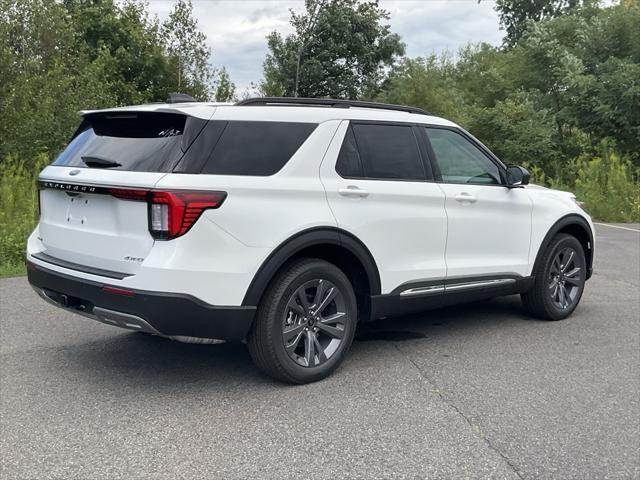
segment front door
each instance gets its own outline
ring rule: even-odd
[[[462,285],[465,278],[528,275],[532,203],[525,189],[503,186],[503,168],[478,147],[471,139],[456,129],[432,127],[426,127],[426,131],[435,161],[434,170],[441,181],[440,185],[446,197],[445,207],[448,220],[446,253],[447,275],[447,286],[452,285],[451,279],[461,279]]]

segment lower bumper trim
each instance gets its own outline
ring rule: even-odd
[[[122,328],[154,334],[161,335],[158,331],[143,319],[137,316],[111,310],[99,307],[93,307],[91,313],[86,312],[84,308],[73,307],[65,306],[63,302],[51,291],[39,288],[32,285],[32,287],[37,294],[48,303],[73,313],[78,314],[96,321]]]
[[[246,338],[254,318],[256,307],[248,306],[213,306],[187,294],[156,292],[133,290],[133,296],[114,295],[103,290],[104,284],[79,278],[53,271],[28,261],[28,280],[39,296],[49,303],[66,310],[106,324],[137,331],[141,331],[171,338],[209,339],[228,340],[240,340]]]

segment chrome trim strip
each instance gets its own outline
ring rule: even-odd
[[[429,286],[413,288],[402,291],[399,295],[402,296],[427,295],[430,294],[441,293],[445,291],[445,285],[432,285],[434,286]]]
[[[457,290],[479,288],[487,286],[494,286],[511,284],[516,283],[516,280],[512,278],[508,278],[506,279],[500,279],[486,280],[473,282],[469,282],[447,285],[446,284],[445,291],[453,290]]]
[[[470,282],[455,283],[450,285],[435,285],[408,289],[400,292],[399,296],[406,296],[427,295],[451,291],[480,288],[490,286],[495,286],[508,285],[516,283],[516,279],[510,278],[506,278],[500,279],[485,280]]]

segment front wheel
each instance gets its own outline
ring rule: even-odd
[[[529,292],[522,294],[522,302],[526,309],[535,317],[548,320],[558,320],[566,318],[575,310],[582,296],[586,279],[586,261],[582,244],[574,237],[567,234],[558,234],[544,252],[538,267],[533,273],[535,277],[534,287]]]
[[[357,315],[356,299],[351,285],[344,273],[333,264],[318,259],[302,259],[291,264],[276,276],[268,288],[259,306],[256,319],[248,338],[248,348],[254,362],[259,368],[272,377],[285,382],[301,384],[319,380],[327,376],[339,366],[351,345],[355,331]]]

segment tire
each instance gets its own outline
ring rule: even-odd
[[[571,315],[579,303],[584,289],[586,278],[586,260],[582,244],[574,237],[567,234],[557,234],[542,254],[541,260],[533,274],[535,278],[533,289],[521,295],[523,306],[534,317],[545,320],[561,320]]]
[[[352,286],[344,273],[334,265],[323,260],[306,258],[295,261],[283,268],[270,283],[258,307],[256,318],[247,340],[248,349],[255,364],[265,373],[273,378],[287,383],[302,384],[320,380],[328,376],[340,365],[353,341],[357,319],[357,305]]]

